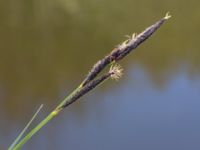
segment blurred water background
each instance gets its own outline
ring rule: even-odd
[[[161,1],[157,0],[81,0],[0,0],[0,149],[6,149],[16,137],[41,103],[45,105],[37,120],[33,125],[43,118],[69,93],[80,83],[94,63],[108,53],[118,44],[125,39],[125,35],[129,35],[135,32],[139,32],[164,16],[169,10],[173,17],[146,42],[133,53],[120,62],[124,69],[124,77],[117,82],[109,80],[100,87],[91,92],[69,107],[29,141],[23,149],[34,150],[52,150],[56,149],[63,150],[67,149],[80,150],[84,149],[91,150],[119,150],[123,149],[150,150],[200,150],[200,144],[200,67],[200,47],[199,43],[200,23],[200,2],[196,0],[185,1],[175,0]]]

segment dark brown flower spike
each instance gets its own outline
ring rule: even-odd
[[[128,54],[133,50],[136,48],[153,34],[163,23],[171,17],[168,12],[165,17],[158,21],[154,24],[144,30],[144,31],[139,34],[138,35],[134,34],[121,44],[117,47],[111,51],[111,53],[100,60],[96,63],[88,74],[84,81],[83,80],[82,86],[84,86],[96,77],[107,65],[114,61],[118,61],[125,57]]]

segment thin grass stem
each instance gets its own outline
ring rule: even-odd
[[[17,144],[25,133],[29,127],[35,119],[38,114],[42,108],[43,107],[43,103],[38,109],[30,120],[21,132],[15,140],[8,149],[8,150],[12,150]]]

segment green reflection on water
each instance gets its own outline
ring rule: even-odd
[[[54,100],[58,97],[60,90],[64,90],[66,86],[77,85],[87,72],[88,70],[96,61],[107,53],[115,46],[125,39],[123,35],[139,32],[159,19],[168,11],[172,12],[173,18],[154,35],[151,39],[138,49],[136,53],[125,60],[126,63],[138,63],[146,70],[154,83],[159,86],[163,86],[172,75],[177,72],[178,68],[184,64],[191,78],[199,75],[200,53],[198,43],[198,36],[200,23],[199,2],[191,0],[190,3],[180,1],[167,1],[163,2],[156,0],[145,1],[134,0],[136,1],[126,0],[122,1],[118,0],[89,0],[85,1],[77,0],[58,0],[42,1],[38,0],[30,1],[24,1],[22,0],[10,1],[5,0],[0,2],[0,44],[0,49],[1,53],[0,58],[0,82],[1,98],[4,102],[2,106],[8,114],[18,112],[15,117],[20,115],[27,110],[19,109],[20,105],[26,105],[28,109],[33,107],[33,103],[42,99]]]

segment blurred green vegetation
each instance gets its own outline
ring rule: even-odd
[[[169,1],[151,0],[147,1],[141,0],[83,0],[31,0],[0,0],[0,7],[0,89],[2,105],[6,112],[18,113],[15,117],[23,113],[24,109],[18,110],[20,105],[33,108],[31,100],[37,101],[46,100],[51,101],[56,99],[64,89],[73,87],[77,85],[96,61],[108,53],[118,44],[124,40],[126,34],[138,33],[165,15],[168,10],[172,14],[172,18],[149,40],[140,47],[125,60],[123,60],[124,65],[138,64],[145,69],[155,85],[162,88],[166,84],[168,80],[182,68],[186,69],[188,73],[188,77],[192,79],[198,77],[200,72],[200,54],[198,40],[200,29],[200,17],[199,8],[200,2],[194,0],[190,0],[190,2],[178,0],[174,1],[170,0]]]

